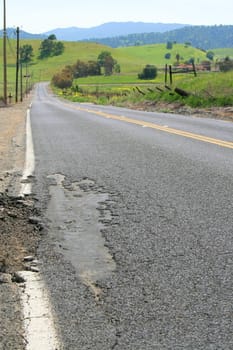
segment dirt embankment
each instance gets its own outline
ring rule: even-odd
[[[4,192],[10,188],[14,180],[20,178],[24,164],[25,150],[25,131],[26,113],[29,101],[23,103],[18,105],[14,105],[0,108],[0,175],[0,192]]]
[[[132,104],[125,103],[124,107],[133,109],[137,110],[155,112],[161,112],[175,114],[180,114],[188,116],[192,116],[200,118],[207,118],[231,121],[233,122],[233,106],[225,107],[200,108],[191,108],[187,106],[180,103],[171,103],[159,102],[146,101],[138,103]]]
[[[33,205],[33,201],[29,200],[25,201],[17,197],[21,186],[21,179],[24,166],[25,156],[25,140],[26,118],[30,102],[30,96],[22,103],[0,108],[0,198],[0,272],[5,272],[12,273],[22,267],[20,260],[24,254],[31,253],[35,249],[29,247],[35,245],[33,235],[30,234],[33,229],[32,222],[29,222],[29,218],[35,216],[35,210]]]
[[[30,97],[26,101],[20,104],[0,108],[0,317],[1,321],[0,334],[0,350],[21,350],[25,349],[25,345],[24,332],[22,328],[22,316],[20,302],[20,281],[17,275],[17,271],[30,268],[24,258],[29,255],[34,255],[39,241],[41,227],[38,218],[38,214],[35,210],[33,200],[27,199],[26,201],[21,198],[17,197],[20,189],[20,182],[24,165],[25,153],[25,129],[27,109],[30,102]]]

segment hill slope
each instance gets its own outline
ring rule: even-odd
[[[188,42],[192,44],[192,46],[204,49],[206,50],[218,48],[233,48],[233,25],[220,25],[218,26],[187,26],[183,28],[177,29],[163,33],[154,32],[148,33],[138,33],[130,34],[126,36],[121,36],[110,38],[111,37],[100,39],[96,37],[90,40],[109,46],[113,47],[128,46],[143,45],[152,44],[165,43],[169,41],[173,42],[182,43]]]
[[[86,62],[90,60],[96,61],[99,54],[103,51],[110,51],[112,55],[118,62],[121,68],[121,74],[116,76],[116,80],[121,76],[129,75],[134,76],[137,80],[137,75],[146,64],[153,64],[164,67],[165,63],[170,64],[176,61],[176,54],[178,53],[185,60],[192,58],[197,62],[204,60],[206,56],[205,52],[180,44],[173,45],[173,49],[170,52],[171,56],[170,60],[164,58],[166,53],[167,53],[166,44],[117,48],[113,48],[96,43],[90,42],[64,42],[65,50],[63,54],[59,56],[56,56],[41,60],[38,59],[39,52],[40,40],[21,40],[21,44],[22,46],[26,44],[32,45],[34,55],[32,63],[28,67],[28,71],[34,81],[41,81],[50,80],[55,73],[63,68],[67,65],[72,65],[78,60]],[[7,45],[8,57],[8,67],[9,77],[8,82],[12,81],[12,85],[15,78],[15,66],[16,58],[12,50],[15,46],[15,40],[10,40],[9,45]],[[2,39],[0,39],[0,57],[2,57]],[[0,74],[2,74],[2,66],[0,66]],[[22,68],[25,72],[25,67]]]
[[[20,31],[20,39],[38,39],[43,40],[51,34],[55,34],[58,40],[69,41],[91,41],[115,48],[125,46],[135,46],[153,44],[165,43],[169,41],[180,43],[185,43],[189,42],[192,46],[206,50],[222,48],[233,48],[233,25],[195,26],[180,24],[148,23],[140,22],[111,22],[92,28],[79,28],[77,27],[54,29],[48,32],[41,34],[32,34],[24,31]],[[16,38],[16,32],[15,28],[7,28],[7,34],[8,38]],[[4,32],[0,29],[0,38]]]

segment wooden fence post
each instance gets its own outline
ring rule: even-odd
[[[167,85],[167,78],[168,70],[168,66],[166,63],[165,68],[165,85]]]
[[[172,67],[173,66],[169,65],[169,72],[170,80],[170,84],[171,86],[173,82],[172,71]]]

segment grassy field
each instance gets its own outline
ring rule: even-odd
[[[86,61],[91,60],[97,60],[98,55],[105,50],[110,51],[112,55],[118,62],[121,68],[121,73],[108,77],[103,76],[83,78],[77,80],[75,84],[81,86],[85,93],[82,99],[90,93],[93,94],[96,90],[101,91],[101,95],[107,95],[109,100],[109,95],[116,93],[115,99],[119,98],[119,91],[124,91],[122,99],[126,98],[124,93],[127,89],[127,98],[138,99],[142,98],[155,99],[180,99],[180,96],[173,95],[167,91],[160,93],[158,91],[146,93],[141,95],[134,92],[134,86],[141,84],[152,84],[152,88],[156,90],[156,85],[164,87],[164,73],[160,70],[156,80],[150,81],[142,81],[138,79],[138,73],[140,73],[146,64],[153,64],[160,68],[164,68],[166,63],[171,65],[175,63],[177,53],[181,57],[182,61],[186,61],[194,57],[196,64],[206,59],[206,53],[201,50],[182,44],[174,44],[172,50],[166,49],[166,44],[162,44],[117,48],[113,49],[96,43],[84,42],[64,42],[65,48],[63,55],[42,60],[38,60],[40,40],[21,40],[20,45],[28,44],[33,46],[34,56],[32,63],[27,67],[30,78],[26,83],[26,78],[23,78],[23,87],[30,84],[40,81],[50,81],[53,75],[67,65],[72,65],[78,60]],[[197,79],[189,74],[176,76],[173,84],[189,91],[194,98],[189,97],[193,104],[197,103],[197,99],[211,103],[224,103],[229,100],[228,103],[232,103],[233,88],[232,84],[233,78],[231,73],[210,73],[206,74],[198,74]],[[9,40],[7,43],[7,57],[8,91],[14,96],[15,84],[16,40]],[[233,48],[231,49],[223,49],[213,50],[217,59],[228,56],[233,58]],[[0,39],[0,60],[2,57],[2,39]],[[171,57],[168,61],[164,56],[166,53],[170,53]],[[3,84],[0,80],[0,97],[2,93]],[[25,65],[23,68],[23,76],[27,75]],[[3,77],[2,65],[0,65],[0,73]],[[218,102],[220,97],[223,102]],[[84,88],[84,84],[90,86]],[[81,98],[80,95],[75,98]]]
[[[71,65],[75,63],[78,59],[87,61],[95,59],[96,60],[100,52],[107,49],[106,47],[98,44],[92,43],[83,43],[65,42],[65,51],[63,55],[42,60],[38,59],[40,45],[41,41],[37,40],[22,40],[20,43],[21,47],[26,44],[32,45],[34,54],[33,60],[29,66],[28,64],[28,72],[32,78],[30,80],[32,84],[39,81],[50,81],[53,75],[67,65]],[[14,91],[15,87],[15,83],[16,71],[15,67],[16,65],[16,40],[9,40],[7,43],[7,61],[8,91]],[[0,60],[3,61],[2,43],[2,39],[0,39]],[[2,78],[3,75],[3,66],[1,63],[0,68],[0,74]],[[2,95],[2,87],[3,83],[1,78],[0,88],[0,95]],[[26,75],[26,68],[24,65],[23,70],[23,76]],[[24,78],[24,87],[26,83]]]
[[[233,58],[233,48],[227,48],[223,49],[215,49],[210,51],[213,51],[215,55],[215,59],[221,59],[227,57],[227,56],[231,58],[232,60]]]
[[[173,50],[166,50],[166,44],[129,47],[125,48],[117,48],[115,49],[95,43],[69,42],[65,42],[65,51],[63,55],[42,60],[37,59],[39,52],[40,41],[36,40],[22,40],[20,43],[21,47],[25,44],[32,45],[34,52],[34,58],[32,63],[28,68],[30,73],[33,78],[33,81],[50,80],[54,74],[65,66],[74,64],[78,59],[83,61],[96,60],[101,51],[105,50],[110,51],[113,57],[117,60],[121,67],[121,75],[137,76],[146,64],[154,64],[159,67],[165,65],[165,63],[171,64],[175,61],[175,57],[177,53],[185,60],[187,60],[194,57],[197,61],[205,59],[205,53],[200,50],[195,49],[191,47],[185,48],[185,46],[181,44],[173,45]],[[16,46],[16,40],[9,40],[7,44],[8,70],[9,82],[14,82],[15,78]],[[167,52],[171,52],[171,60],[167,60],[163,57]],[[0,39],[0,57],[2,57],[2,39]]]
[[[110,84],[110,82],[103,84],[83,84],[77,85],[78,91],[67,91],[66,97],[72,101],[83,102],[85,101],[100,104],[109,104],[123,106],[127,103],[131,104],[147,102],[159,102],[163,101],[167,103],[177,102],[181,104],[185,104],[191,107],[198,107],[229,106],[233,106],[233,71],[226,73],[217,72],[203,73],[198,73],[196,77],[190,74],[184,74],[176,75],[170,89],[164,87],[164,77],[161,72],[156,80],[142,83],[135,82],[135,84]],[[184,90],[189,96],[184,97],[175,92],[176,88]],[[56,91],[58,94],[63,92]]]

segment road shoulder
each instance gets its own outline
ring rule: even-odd
[[[17,197],[21,185],[20,183],[24,166],[25,156],[25,131],[27,110],[31,101],[31,95],[22,103],[0,108],[0,215],[0,317],[1,321],[0,334],[0,350],[20,350],[25,349],[26,342],[22,325],[22,314],[20,300],[20,294],[23,287],[16,275],[18,271],[29,268],[24,260],[25,255],[26,256],[35,254],[40,234],[40,227],[30,220],[35,214],[35,210],[33,206],[33,201],[24,202]]]

